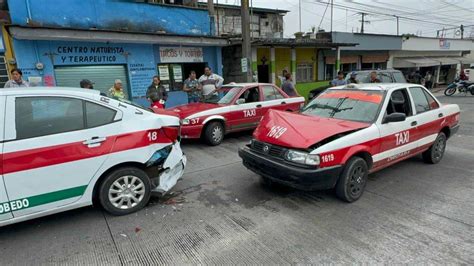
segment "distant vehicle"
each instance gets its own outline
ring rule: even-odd
[[[468,92],[472,95],[474,95],[474,82],[463,80],[457,79],[452,83],[445,89],[444,94],[447,96],[451,96],[457,92],[467,94]]]
[[[159,115],[141,107],[101,96],[99,91],[93,90],[62,88],[35,88],[0,89],[0,166],[0,222],[1,226],[90,205],[96,203],[113,215],[125,215],[143,208],[148,202],[152,192],[164,193],[170,190],[183,175],[186,159],[181,150],[179,140],[179,119],[173,116]]]
[[[256,83],[243,83],[241,84],[232,84],[221,86],[220,93],[224,96],[214,103],[192,103],[171,108],[166,110],[166,112],[172,111],[181,118],[181,136],[184,138],[196,139],[202,137],[210,146],[219,145],[223,140],[225,134],[228,133],[256,128],[261,119],[269,109],[275,109],[285,111],[298,111],[304,104],[305,99],[302,97],[290,97],[279,88],[272,84]]]
[[[303,190],[329,189],[334,188],[338,197],[347,202],[354,202],[362,196],[369,174],[421,153],[425,163],[436,164],[442,160],[446,146],[446,141],[458,131],[460,112],[458,104],[442,104],[423,86],[415,84],[352,84],[328,89],[304,107],[300,114],[270,110],[263,118],[259,126],[254,132],[251,143],[239,149],[239,155],[242,159],[244,166],[261,176],[265,184],[278,183]]]
[[[347,74],[345,78],[346,81],[349,81],[352,73],[356,73],[356,79],[359,83],[357,84],[370,83],[370,73],[374,71],[377,72],[377,78],[383,83],[407,83],[407,82],[402,72],[398,70],[391,69],[389,70],[368,70],[352,71]],[[309,101],[312,99],[324,90],[332,86],[330,85],[323,86],[310,91],[308,97]]]

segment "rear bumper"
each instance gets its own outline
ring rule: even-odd
[[[310,169],[291,165],[282,160],[269,158],[252,150],[246,146],[239,149],[239,156],[243,159],[243,163],[248,169],[277,183],[303,190],[310,190],[329,189],[334,187],[342,170],[342,166],[337,166],[318,169]]]
[[[460,126],[459,124],[456,125],[450,128],[450,136],[452,136],[456,134],[457,134],[458,131]]]
[[[155,175],[151,178],[154,185],[152,192],[162,194],[164,194],[173,188],[176,184],[178,180],[182,178],[185,168],[187,162],[187,158],[182,151],[179,142],[175,142],[172,146],[171,150],[168,156],[161,166],[158,166],[160,169],[157,175]]]

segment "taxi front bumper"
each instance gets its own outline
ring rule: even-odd
[[[342,170],[342,165],[332,167],[313,169],[295,166],[289,164],[281,159],[268,158],[270,157],[256,152],[245,146],[239,149],[239,155],[242,159],[245,166],[252,171],[274,182],[302,190],[313,190],[330,189],[334,187]]]

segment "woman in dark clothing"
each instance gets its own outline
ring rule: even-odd
[[[150,101],[152,109],[153,108],[157,108],[164,109],[166,100],[167,100],[168,96],[168,95],[165,88],[160,84],[161,82],[159,77],[154,75],[153,79],[153,83],[148,87],[146,95],[147,99]]]

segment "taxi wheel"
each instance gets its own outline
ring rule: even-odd
[[[102,207],[108,212],[113,215],[126,215],[137,211],[143,208],[149,201],[151,194],[151,183],[149,177],[143,170],[132,167],[126,167],[115,170],[106,176],[100,187],[99,194],[99,199]]]
[[[363,159],[359,157],[352,157],[347,163],[336,185],[336,195],[341,199],[348,202],[353,202],[359,199],[362,195],[366,185],[368,177],[368,169],[367,162]]]
[[[426,151],[422,153],[422,156],[425,163],[434,164],[436,164],[440,162],[443,157],[445,151],[446,145],[446,135],[442,132],[440,132],[437,137],[435,141],[430,148]]]
[[[222,123],[218,122],[212,122],[207,125],[205,129],[204,136],[203,136],[207,144],[211,145],[212,146],[216,146],[222,143],[224,136],[224,128]]]

